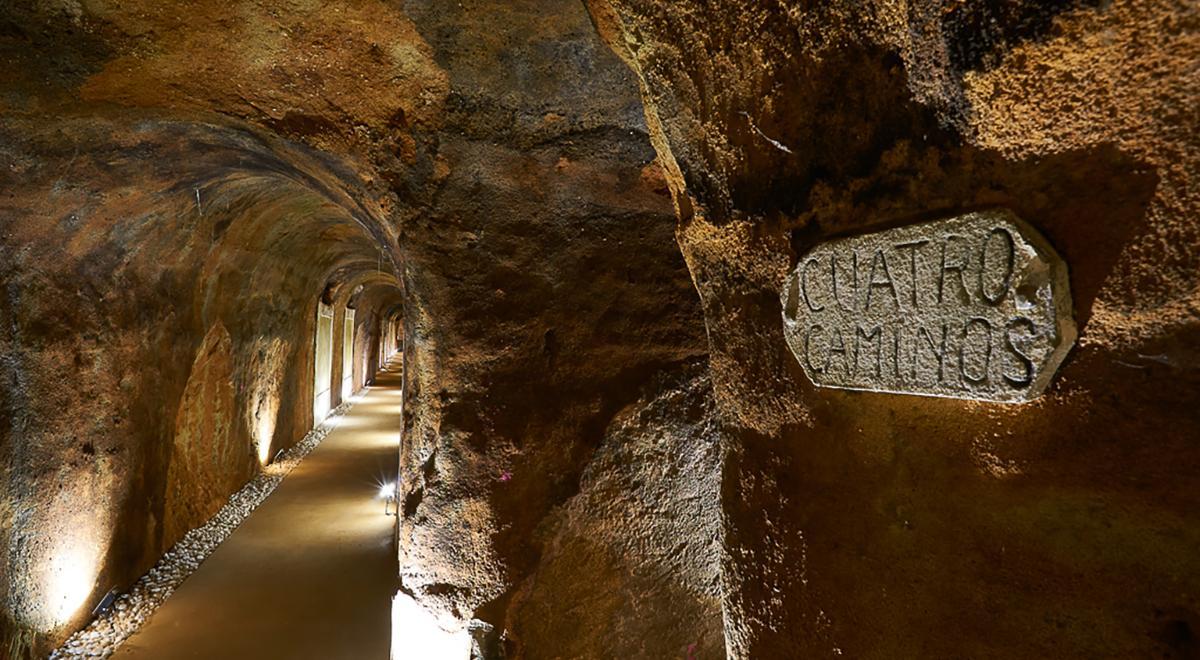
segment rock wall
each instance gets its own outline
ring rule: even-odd
[[[545,540],[534,533],[571,499],[615,415],[637,400],[644,383],[704,354],[703,328],[693,286],[673,238],[674,217],[665,180],[650,148],[634,78],[597,36],[582,5],[566,0],[508,3],[275,2],[111,3],[51,0],[0,9],[0,373],[0,458],[4,465],[1,584],[6,595],[1,639],[10,657],[39,656],[80,625],[108,587],[122,588],[250,474],[312,427],[314,311],[319,298],[335,307],[334,375],[341,379],[341,322],[346,304],[355,307],[355,386],[373,376],[384,327],[402,312],[409,351],[403,477],[402,577],[406,589],[458,626],[475,617],[505,626],[512,596],[538,568]],[[523,653],[546,656],[576,633],[526,636]],[[704,640],[717,635],[706,618]]]
[[[1197,562],[1200,371],[1200,198],[1195,193],[1200,152],[1198,8],[1169,2],[958,3],[941,1],[792,3],[590,0],[598,30],[638,76],[649,128],[680,216],[679,240],[704,306],[716,403],[730,443],[723,478],[723,602],[728,650],[733,657],[1191,657],[1200,625],[1200,566]],[[1032,404],[1012,405],[818,389],[804,375],[782,335],[780,292],[799,255],[824,239],[996,207],[1009,208],[1047,237],[1068,264],[1079,340],[1047,392]]]
[[[453,627],[478,619],[496,630],[494,651],[514,657],[683,655],[687,657],[1119,657],[1194,653],[1198,580],[1200,231],[1197,193],[1200,14],[1193,6],[1163,1],[967,3],[936,0],[804,3],[596,0],[329,3],[201,0],[187,4],[50,0],[0,10],[0,430],[3,645],[10,656],[39,655],[67,634],[109,587],[126,585],[181,533],[312,423],[314,310],[319,299],[335,306],[334,380],[340,381],[343,310],[355,308],[354,385],[372,378],[386,327],[402,315],[407,360],[399,556],[402,587]],[[1019,405],[815,388],[784,341],[780,293],[799,256],[827,239],[1002,207],[1042,234],[1067,263],[1079,340],[1041,398]]]
[[[402,448],[400,561],[403,587],[454,626],[474,617],[503,629],[514,590],[538,567],[545,543],[536,530],[579,490],[583,474],[614,415],[637,399],[640,385],[657,372],[703,354],[702,326],[694,290],[672,239],[674,223],[668,195],[645,133],[635,80],[595,34],[583,5],[567,0],[521,2],[406,2],[405,10],[447,74],[449,89],[442,126],[416,141],[437,146],[426,205],[403,222],[401,233],[405,291],[406,371],[405,442]],[[564,630],[558,639],[539,638],[528,654],[549,655],[579,632]]]
[[[705,364],[701,363],[663,375],[648,383],[641,398],[615,416],[582,476],[578,493],[556,510],[538,529],[545,551],[535,573],[525,580],[513,600],[505,628],[509,637],[507,657],[682,658],[723,658],[725,644],[720,595],[722,445]]]
[[[29,119],[9,116],[3,124],[5,156],[3,215],[3,393],[0,400],[6,422],[0,447],[7,469],[4,494],[13,517],[4,530],[8,631],[29,630],[40,649],[80,622],[108,588],[125,586],[186,530],[200,523],[275,452],[300,438],[312,425],[311,337],[316,301],[329,277],[365,253],[375,256],[374,240],[358,226],[345,206],[344,186],[311,153],[243,126],[187,123],[155,117]],[[331,238],[314,251],[311,240],[325,231]],[[305,175],[326,177],[298,184]],[[294,256],[318,251],[304,262]]]
[[[163,508],[163,547],[169,547],[189,530],[203,523],[223,506],[227,496],[252,477],[258,466],[258,447],[235,431],[237,418],[232,349],[232,338],[219,320],[212,327],[199,348],[180,401],[168,462]]]

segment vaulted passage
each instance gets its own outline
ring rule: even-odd
[[[399,359],[394,361],[346,414],[334,418],[329,435],[166,601],[140,630],[125,642],[114,658],[184,658],[386,658],[391,638],[391,602],[397,588],[394,539],[394,518],[386,514],[380,491],[394,484],[399,441],[402,394]]]
[[[430,658],[1189,658],[1200,650],[1200,3],[1174,0],[120,0],[0,1],[0,660],[95,657]]]

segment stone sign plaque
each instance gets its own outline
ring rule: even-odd
[[[816,386],[1004,402],[1026,402],[1040,396],[1076,339],[1066,265],[1042,236],[1007,210],[993,210],[821,243],[802,256],[787,279],[782,296],[785,338],[809,378]]]

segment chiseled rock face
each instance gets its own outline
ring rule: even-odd
[[[704,354],[703,325],[693,286],[673,238],[675,223],[670,198],[646,134],[635,79],[595,33],[584,6],[572,0],[525,0],[501,3],[477,0],[464,2],[410,1],[403,8],[446,71],[450,89],[443,126],[419,137],[418,143],[436,145],[436,179],[417,183],[431,198],[400,225],[406,295],[407,383],[401,469],[400,563],[403,587],[452,626],[474,617],[504,630],[515,590],[539,565],[547,543],[539,531],[556,510],[573,497],[614,416],[638,398],[641,384],[663,369]],[[533,657],[550,656],[587,632],[565,626],[526,639],[522,649]],[[616,575],[599,589],[624,589]]]
[[[720,517],[722,446],[705,364],[701,363],[653,379],[640,400],[619,412],[581,477],[580,490],[543,524],[546,550],[536,571],[520,586],[506,624],[515,657],[540,658],[723,658],[725,644],[720,603],[721,524]]]
[[[676,243],[670,195],[648,139],[634,77],[596,35],[584,7],[572,0],[426,2],[278,3],[267,0],[108,3],[49,0],[0,8],[0,459],[8,468],[0,510],[0,587],[7,596],[0,624],[0,646],[40,654],[80,624],[107,588],[128,586],[181,531],[202,519],[264,460],[305,434],[312,422],[314,310],[319,296],[333,299],[337,329],[345,302],[356,304],[356,384],[368,374],[381,324],[403,307],[408,354],[401,548],[404,587],[455,624],[477,616],[503,628],[511,593],[539,566],[541,521],[579,491],[580,478],[615,415],[635,400],[645,380],[705,352],[699,305]],[[559,638],[529,638],[528,653],[548,653],[577,632],[564,627]]]
[[[730,652],[737,657],[1188,657],[1200,634],[1200,454],[1200,195],[1200,161],[1198,4],[1161,1],[976,3],[933,0],[808,2],[592,0],[589,5],[600,32],[638,75],[652,136],[680,212],[679,240],[704,306],[715,400],[730,444],[723,475],[723,608]],[[802,256],[825,242],[953,217],[987,208],[1007,208],[1050,243],[1067,267],[1078,340],[1038,398],[1023,404],[846,390],[813,385],[785,338],[783,293]]]
[[[1042,393],[1076,339],[1066,265],[1038,233],[1009,212],[993,210],[820,243],[801,256],[785,283],[782,299],[785,338],[808,378],[818,386],[873,391],[1010,402],[1028,402]]]
[[[166,477],[163,510],[163,547],[170,547],[189,530],[202,524],[223,506],[227,497],[256,473],[258,447],[243,434],[239,433],[232,355],[232,340],[222,323],[218,322],[209,331],[199,348],[179,405]]]

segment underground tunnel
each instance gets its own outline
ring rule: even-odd
[[[1165,0],[344,0],[10,0],[0,12],[0,658],[473,658],[1195,658],[1200,648],[1200,4]]]

